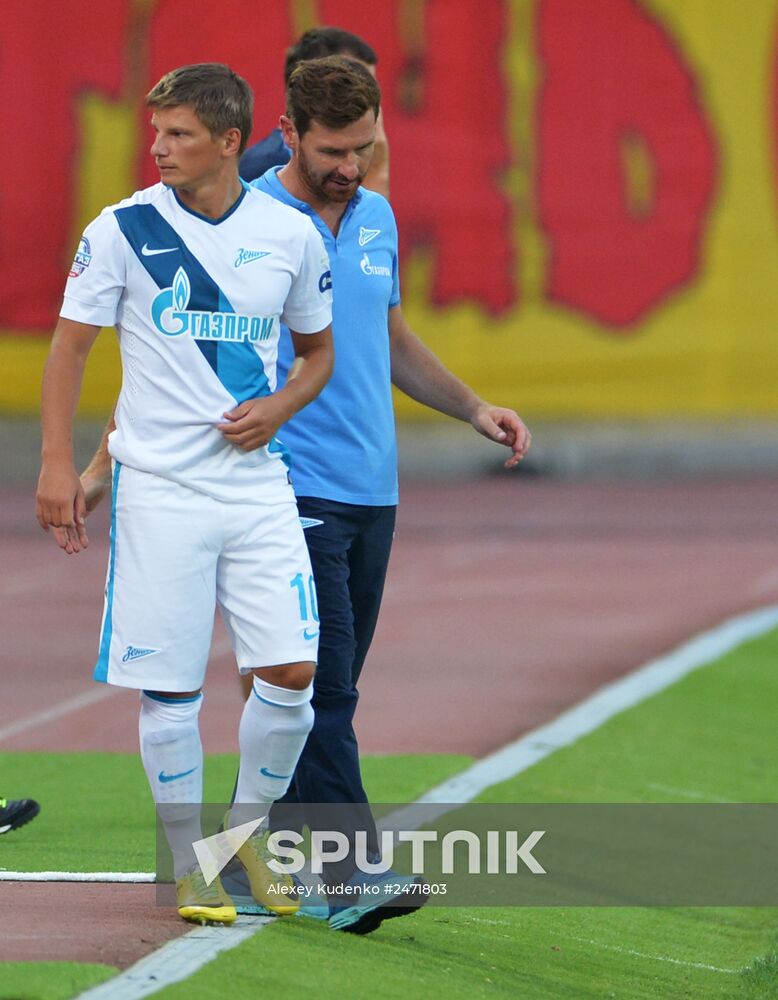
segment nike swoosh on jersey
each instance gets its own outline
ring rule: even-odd
[[[308,641],[309,641],[315,638],[319,635],[319,631],[315,630],[310,633],[306,628],[303,632],[303,638]]]
[[[174,252],[179,248],[171,248],[153,249],[149,248],[146,242],[141,249],[141,253],[145,256],[151,256],[173,252]]]
[[[165,783],[179,779],[189,775],[195,771],[198,767],[194,767],[186,771],[171,775],[166,774],[162,771],[159,773],[158,778],[160,782]]]
[[[292,777],[290,775],[284,775],[276,774],[270,771],[267,768],[263,767],[260,769],[260,773],[265,776],[282,780],[286,780]]]

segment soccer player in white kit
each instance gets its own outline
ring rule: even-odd
[[[253,696],[248,699],[239,725],[240,771],[231,826],[260,814],[285,792],[313,720],[310,702],[317,649],[318,623],[304,616],[299,591],[314,586],[278,427],[316,396],[329,378],[333,365],[329,267],[321,238],[307,216],[240,182],[237,163],[251,132],[252,96],[248,84],[223,64],[202,64],[180,68],[164,76],[147,97],[156,136],[151,148],[162,182],[104,210],[83,234],[69,277],[44,376],[42,406],[43,444],[36,513],[43,529],[54,528],[60,546],[86,542],[84,494],[72,460],[72,426],[87,355],[102,326],[117,326],[124,377],[108,447],[114,464],[111,543],[96,680],[140,690],[140,752],[173,855],[179,911],[185,919],[231,923],[237,913],[217,879],[207,886],[191,846],[200,838],[203,754],[198,724],[215,605],[220,608],[241,673],[254,673]],[[257,899],[279,914],[294,912],[297,906],[266,867],[266,833],[259,832],[238,851]],[[276,352],[280,321],[290,326],[299,363],[294,376],[276,393]]]

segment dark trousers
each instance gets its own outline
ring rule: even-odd
[[[338,830],[347,836],[353,849],[355,830],[366,830],[369,855],[377,855],[379,851],[375,825],[363,786],[353,721],[358,699],[357,685],[377,622],[394,532],[396,507],[354,505],[308,497],[297,497],[300,516],[322,520],[323,524],[304,530],[317,590],[320,629],[318,662],[314,680],[313,707],[316,719],[300,758],[289,791],[271,810],[271,824],[275,829],[300,828],[300,808],[287,812],[282,806],[303,803],[304,822],[312,829]],[[327,865],[323,881],[334,885],[349,878],[356,868],[352,851],[344,861]]]

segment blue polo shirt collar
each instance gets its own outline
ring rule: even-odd
[[[266,184],[273,196],[287,204],[310,216],[315,220],[320,220],[318,213],[308,203],[297,198],[289,192],[279,179],[278,174],[284,165],[270,168],[263,176],[252,183],[258,186]],[[348,203],[341,224],[356,208],[364,196],[360,186]],[[329,232],[328,227],[323,226]]]

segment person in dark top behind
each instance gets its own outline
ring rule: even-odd
[[[301,61],[334,55],[343,55],[361,62],[375,77],[378,57],[374,49],[359,36],[340,28],[323,26],[308,30],[286,52],[284,71],[284,83],[288,84],[291,73]],[[239,168],[241,177],[248,182],[262,176],[269,168],[286,164],[290,161],[291,152],[282,139],[280,128],[276,127],[263,139],[248,148],[241,157]],[[376,130],[375,150],[370,168],[363,182],[364,187],[389,198],[389,159],[387,138],[383,126],[383,115],[379,114]]]

